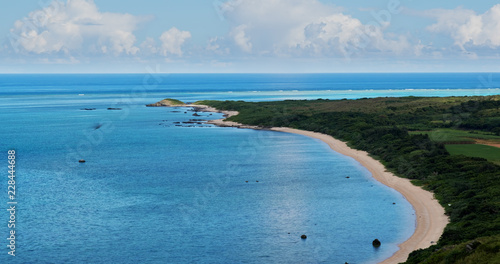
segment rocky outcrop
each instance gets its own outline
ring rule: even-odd
[[[168,98],[170,99],[165,99],[160,101],[156,103],[145,105],[148,107],[164,107],[181,106],[185,106],[186,104],[181,101],[174,99],[172,99]]]

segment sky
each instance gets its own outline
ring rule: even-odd
[[[407,0],[260,0],[143,0],[139,1],[121,0],[26,0],[22,1],[3,1],[0,10],[0,73],[266,73],[363,72],[500,72],[500,2],[487,0],[466,1],[462,0],[423,1]]]

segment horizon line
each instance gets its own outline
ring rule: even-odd
[[[455,74],[464,73],[500,73],[500,71],[445,71],[435,72],[437,71],[429,72],[423,71],[421,72],[415,71],[413,72],[175,72],[147,73],[152,75],[173,74],[235,74],[291,74],[289,75],[296,74],[432,74],[457,73]],[[0,75],[96,75],[100,74],[104,75],[109,74],[145,74],[145,72],[55,72],[51,73],[47,72],[27,72],[23,73],[0,73]]]

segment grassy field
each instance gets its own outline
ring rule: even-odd
[[[500,165],[500,148],[489,146],[477,144],[463,144],[461,145],[446,145],[446,150],[452,155],[463,155],[471,157],[477,157],[484,158],[499,165]]]
[[[445,143],[448,142],[475,142],[475,139],[490,140],[500,142],[500,136],[495,136],[490,133],[486,133],[479,131],[469,131],[454,129],[450,129],[444,128],[442,129],[438,129],[431,131],[410,131],[409,134],[425,134],[429,135],[429,136],[432,141]]]

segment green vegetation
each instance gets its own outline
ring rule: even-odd
[[[449,142],[453,143],[454,142],[474,142],[478,139],[498,141],[500,144],[500,136],[495,135],[490,132],[485,132],[473,130],[468,131],[464,130],[453,129],[447,128],[442,129],[438,129],[431,131],[410,131],[410,134],[425,134],[429,135],[430,139],[437,142],[447,143]]]
[[[462,155],[472,157],[478,157],[486,159],[500,166],[500,148],[491,146],[476,144],[464,144],[460,145],[458,144],[456,145],[446,145],[445,147],[448,152],[452,155]]]
[[[169,98],[165,99],[153,104],[149,104],[145,106],[151,107],[155,107],[170,106],[181,106],[185,105],[185,103],[179,100],[175,99],[174,99]]]
[[[185,105],[185,103],[179,100],[175,99],[168,98],[163,100],[164,101],[165,101],[169,103],[171,105]]]
[[[476,264],[481,263],[496,264],[500,264],[500,257],[499,253],[500,249],[500,235],[495,235],[497,236],[484,237],[469,241],[456,245],[442,247],[431,255],[429,250],[420,250],[414,253],[415,256],[418,252],[419,257],[413,257],[406,263],[413,264],[446,264],[450,263],[461,264]]]
[[[465,135],[475,135],[469,138],[493,139],[500,134],[500,96],[478,97],[420,98],[416,97],[345,100],[334,101],[330,100],[266,102],[255,103],[239,101],[205,101],[199,102],[223,110],[235,110],[241,113],[228,119],[241,123],[266,127],[283,126],[324,133],[345,141],[354,148],[366,151],[378,159],[390,170],[399,176],[411,179],[420,186],[434,192],[436,197],[445,208],[450,221],[437,245],[430,248],[413,252],[407,263],[474,263],[497,263],[499,257],[500,213],[500,166],[485,159],[498,160],[498,152],[492,151],[484,158],[450,154],[445,147],[444,142],[468,139]],[[463,248],[474,240],[480,241],[481,245],[472,247],[463,254]],[[442,133],[438,141],[431,133]],[[478,149],[466,152],[476,154],[482,150]],[[456,149],[450,150],[455,154]]]

